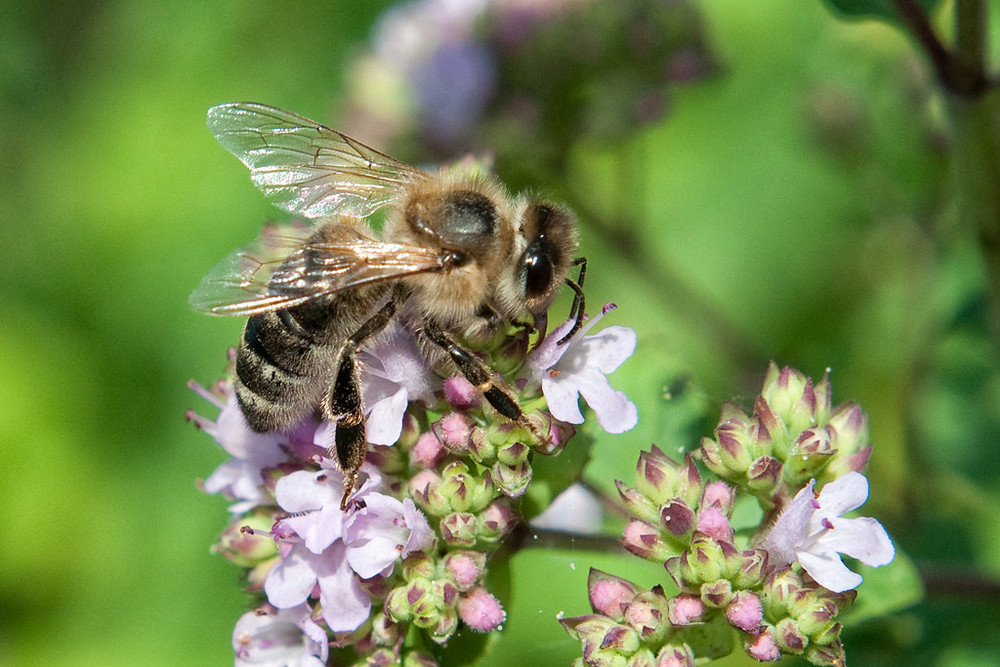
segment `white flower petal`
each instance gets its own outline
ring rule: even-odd
[[[616,434],[629,430],[637,424],[637,408],[627,397],[624,393],[613,389],[603,374],[580,374],[578,381],[578,386],[580,393],[594,412],[601,427],[609,433]]]
[[[339,502],[344,490],[343,484],[335,471],[323,470],[316,472],[299,470],[291,473],[277,480],[275,488],[275,496],[278,503],[285,511],[294,513],[320,509],[334,502]]]
[[[343,530],[344,513],[339,509],[339,501],[327,505],[320,510],[297,516],[293,516],[282,520],[283,524],[289,527],[302,538],[307,549],[314,554],[321,554],[338,539],[342,536]]]
[[[295,545],[285,558],[270,570],[265,581],[265,592],[270,603],[280,609],[293,607],[304,602],[308,597],[317,581],[316,573],[313,568],[313,561],[309,556],[303,545]]]
[[[851,471],[825,485],[821,490],[818,498],[819,506],[815,520],[840,516],[863,505],[867,499],[869,491],[868,479],[862,474]]]
[[[769,563],[780,566],[788,565],[796,561],[796,550],[806,541],[809,522],[815,510],[813,488],[816,480],[811,480],[808,485],[799,491],[793,499],[789,501],[759,546],[769,552]]]
[[[407,407],[408,399],[407,391],[400,387],[394,394],[374,404],[368,418],[366,425],[366,438],[369,443],[380,445],[394,445],[398,440],[402,429],[403,417]]]
[[[630,328],[618,325],[614,325],[606,328],[594,335],[584,338],[579,344],[580,353],[586,356],[589,366],[595,367],[603,374],[608,374],[614,371],[633,354],[637,343],[637,334]]]
[[[840,593],[855,588],[862,582],[862,577],[847,568],[837,554],[818,554],[806,552],[801,552],[798,556],[798,561],[809,575],[819,584],[831,591]]]
[[[319,575],[319,583],[321,591],[320,601],[323,611],[323,617],[330,629],[335,632],[348,632],[357,628],[368,618],[371,606],[369,595],[365,593],[346,560],[346,547],[339,541],[323,556],[326,563],[325,571]]]
[[[564,383],[552,378],[543,378],[542,383],[542,390],[547,402],[550,413],[557,419],[564,422],[575,424],[583,423],[584,419],[578,404],[579,391],[572,383]]]
[[[883,526],[875,518],[863,517],[854,519],[836,518],[831,520],[833,527],[817,540],[817,546],[827,550],[839,552],[857,559],[869,566],[877,567],[888,564],[894,557],[894,548]]]

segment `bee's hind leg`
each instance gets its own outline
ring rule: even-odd
[[[366,341],[386,328],[394,316],[398,306],[397,300],[392,298],[363,324],[355,333],[344,342],[338,354],[334,381],[322,404],[322,411],[325,418],[336,423],[334,442],[327,452],[334,457],[344,475],[345,490],[341,503],[341,509],[345,511],[356,484],[360,468],[364,461],[367,451],[365,416],[361,396],[359,371],[356,357],[359,350]]]

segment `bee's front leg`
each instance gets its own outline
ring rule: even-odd
[[[423,333],[434,343],[445,351],[465,378],[479,390],[494,409],[503,416],[528,429],[542,442],[546,439],[544,434],[540,433],[536,425],[528,420],[516,399],[509,391],[495,383],[489,368],[471,353],[458,344],[450,335],[428,320],[423,327]]]

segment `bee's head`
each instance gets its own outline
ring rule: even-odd
[[[526,208],[521,226],[528,244],[517,261],[515,273],[521,294],[528,311],[537,316],[544,313],[548,309],[566,278],[577,246],[577,236],[574,218],[568,210],[546,202],[530,203]]]

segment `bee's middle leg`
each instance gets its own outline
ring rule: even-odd
[[[341,502],[341,509],[345,511],[356,484],[360,467],[364,461],[367,451],[365,420],[360,387],[360,376],[357,360],[357,353],[366,341],[386,328],[394,316],[398,306],[396,299],[391,299],[373,315],[351,336],[343,344],[338,354],[333,382],[322,405],[323,416],[336,424],[334,443],[329,449],[329,454],[335,457],[344,475],[345,492]]]

